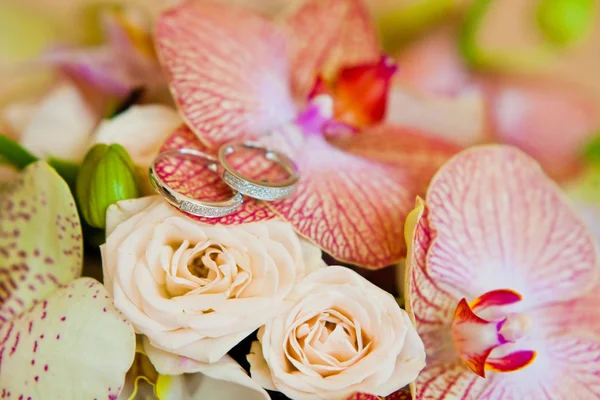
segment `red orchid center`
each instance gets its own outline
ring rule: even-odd
[[[390,56],[382,55],[377,62],[358,65],[342,68],[334,78],[327,82],[322,76],[317,76],[315,84],[309,96],[309,101],[320,95],[328,95],[333,98],[334,119],[340,123],[356,129],[375,124],[382,121],[386,112],[388,93],[392,78],[398,67]]]
[[[527,336],[532,326],[531,320],[526,314],[518,312],[509,312],[512,306],[521,301],[522,297],[518,292],[507,289],[501,289],[488,292],[469,303],[463,298],[457,306],[452,324],[452,336],[455,346],[463,360],[470,369],[481,377],[485,377],[486,371],[503,372],[510,372],[520,370],[531,364],[537,355],[535,351],[519,348],[519,341]]]

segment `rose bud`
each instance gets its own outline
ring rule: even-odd
[[[103,144],[97,144],[88,151],[78,174],[76,184],[76,197],[84,220],[91,226],[98,228],[104,228],[106,224],[105,217],[107,208],[112,204],[122,200],[135,198],[139,197],[133,162],[124,147],[118,144],[107,145]]]

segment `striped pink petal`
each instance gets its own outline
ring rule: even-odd
[[[292,223],[297,231],[339,260],[369,268],[380,268],[398,261],[407,253],[402,238],[403,232],[402,223],[411,207],[415,196],[421,192],[439,165],[456,151],[456,147],[398,127],[379,126],[345,140],[336,142],[337,148],[320,137],[310,136],[297,160],[302,175],[294,197],[268,205],[277,213]]]
[[[255,137],[294,118],[295,110],[289,87],[289,71],[285,36],[277,26],[256,14],[236,7],[187,1],[164,12],[158,21],[156,29],[156,39],[159,56],[168,75],[172,93],[187,124],[206,145],[217,145],[234,139]]]
[[[407,275],[407,310],[413,314],[419,334],[426,345],[428,365],[416,381],[416,398],[429,400],[480,399],[494,400],[596,398],[600,389],[600,378],[597,374],[600,357],[598,310],[598,295],[589,290],[598,285],[596,250],[589,234],[571,212],[556,187],[529,158],[517,150],[503,146],[486,146],[465,151],[446,164],[432,181],[425,206],[421,201],[407,219],[407,241],[409,248]],[[486,380],[472,372],[460,357],[452,335],[451,323],[454,310],[462,296],[473,299],[476,294],[486,293],[472,304],[481,313],[499,307],[508,307],[515,312],[506,318],[518,324],[518,318],[526,314],[535,327],[521,331],[503,331],[507,322],[499,326],[499,333],[515,340],[493,351],[486,366]]]
[[[157,174],[168,186],[182,194],[200,200],[206,200],[210,201],[221,200],[232,196],[232,191],[217,174],[198,162],[177,157],[170,157],[158,162],[156,166]],[[216,224],[231,225],[254,222],[274,218],[275,216],[264,203],[250,198],[245,198],[244,202],[240,208],[234,213],[221,218],[206,218],[188,215],[191,218],[210,224]],[[230,161],[234,168],[249,177],[279,177],[280,170],[273,168],[272,163],[268,162],[260,154],[252,153],[243,155]],[[183,125],[173,133],[162,147],[161,152],[171,149],[186,148],[199,150],[215,156],[215,150],[207,148],[190,129]]]
[[[429,252],[427,262],[428,273],[437,284],[470,299],[494,289],[509,288],[522,293],[527,304],[545,304],[575,297],[595,282],[598,273],[596,247],[584,224],[574,214],[553,182],[548,179],[534,161],[514,148],[499,146],[488,146],[466,151],[446,164],[433,180],[427,195],[430,225],[438,237]]]
[[[564,90],[540,86],[525,85],[517,82],[500,81],[491,85],[488,102],[489,112],[497,141],[518,147],[538,160],[547,173],[557,179],[566,179],[581,167],[581,155],[585,144],[596,134],[600,121],[589,101]]]
[[[293,14],[286,21],[290,31],[292,49],[292,60],[293,82],[295,93],[301,98],[305,98],[314,84],[318,74],[324,73],[328,79],[331,74],[336,72],[340,67],[367,63],[376,62],[380,55],[377,33],[368,11],[361,0],[308,0]]]

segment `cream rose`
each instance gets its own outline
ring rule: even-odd
[[[348,268],[340,267],[328,267],[312,274],[296,287],[291,298],[296,304],[285,313],[275,318],[259,330],[258,341],[253,343],[249,357],[251,376],[267,389],[280,391],[292,399],[345,399],[357,391],[382,396],[386,396],[415,380],[425,364],[425,352],[423,344],[405,311],[400,308],[393,297]]]
[[[137,332],[146,335],[151,345],[164,351],[187,357],[200,362],[216,362],[247,335],[284,310],[287,297],[297,283],[307,274],[324,265],[318,248],[299,238],[289,224],[276,220],[229,227],[206,225],[188,218],[169,205],[159,195],[134,200],[124,201],[110,207],[107,213],[107,240],[102,250],[105,285],[113,293],[115,305],[133,324]]]

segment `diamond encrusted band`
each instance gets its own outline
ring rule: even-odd
[[[166,199],[172,205],[187,213],[208,218],[216,218],[228,215],[237,210],[243,202],[243,197],[240,192],[234,191],[234,195],[229,199],[221,201],[203,201],[186,196],[169,187],[156,173],[156,163],[160,160],[167,157],[181,157],[192,160],[207,166],[212,171],[217,173],[218,161],[213,157],[207,154],[197,150],[183,148],[170,150],[158,154],[150,166],[149,172],[150,180],[156,191]]]
[[[283,153],[268,149],[258,143],[250,141],[236,142],[223,145],[219,150],[218,159],[222,167],[222,178],[229,186],[243,194],[260,200],[273,201],[282,199],[291,195],[294,191],[299,178],[297,169],[294,163]],[[237,147],[242,147],[262,152],[265,158],[279,165],[286,171],[289,176],[282,182],[272,182],[259,181],[245,177],[233,168],[227,159],[227,157],[235,152]]]

